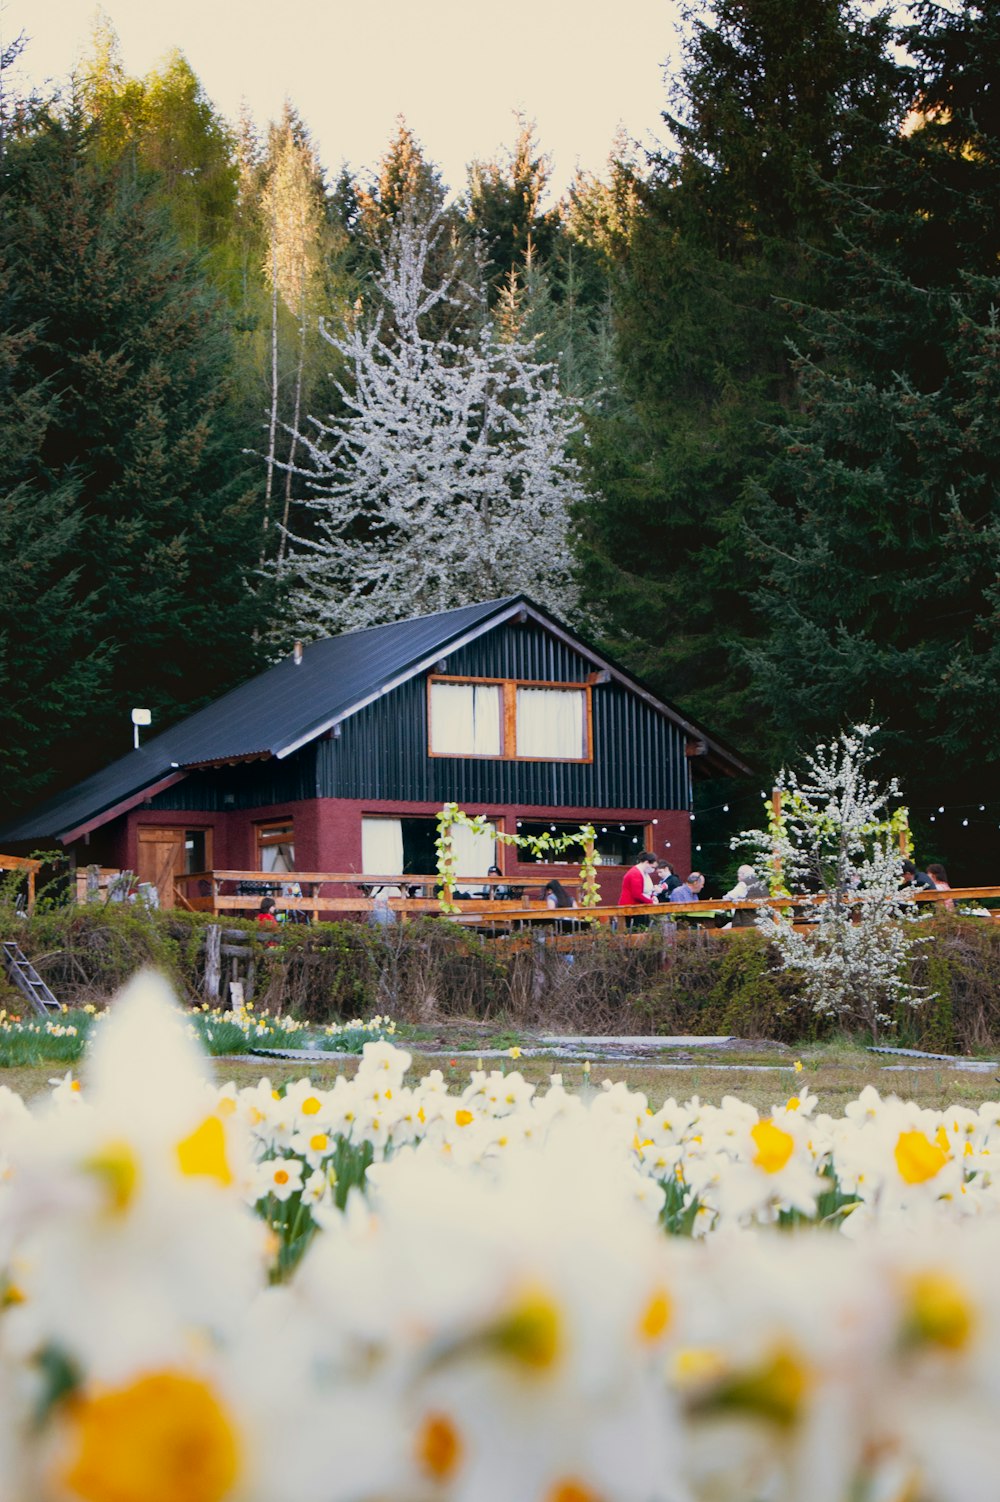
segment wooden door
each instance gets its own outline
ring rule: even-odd
[[[175,905],[174,877],[185,872],[185,833],[183,829],[174,829],[140,826],[138,833],[137,877],[140,882],[148,882],[158,889],[160,908],[167,909]]]

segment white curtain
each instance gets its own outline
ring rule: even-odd
[[[294,844],[289,841],[261,846],[261,870],[267,873],[276,874],[284,874],[295,870]]]
[[[403,842],[401,821],[397,819],[373,817],[369,818],[362,817],[362,873],[389,876],[403,873]]]
[[[581,759],[585,754],[585,691],[580,689],[539,689],[518,687],[516,701],[516,736],[518,756],[551,759]]]
[[[500,685],[461,684],[433,682],[431,686],[430,706],[431,728],[431,749],[435,754],[501,756],[502,693]]]
[[[488,874],[490,865],[495,864],[496,850],[494,837],[489,834],[476,834],[465,825],[455,824],[452,828],[452,840],[458,878],[484,876]]]

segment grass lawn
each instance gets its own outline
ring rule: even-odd
[[[885,1096],[894,1094],[937,1109],[956,1104],[975,1108],[984,1101],[1000,1099],[1000,1088],[993,1069],[972,1071],[936,1060],[905,1060],[872,1053],[857,1045],[838,1043],[805,1046],[799,1055],[787,1047],[760,1042],[736,1047],[680,1048],[635,1059],[593,1056],[589,1078],[592,1087],[607,1079],[626,1082],[631,1088],[644,1091],[654,1107],[670,1096],[684,1100],[696,1095],[717,1105],[726,1094],[735,1095],[764,1111],[807,1086],[819,1099],[818,1109],[835,1115],[868,1084]],[[399,1045],[413,1053],[412,1075],[420,1076],[437,1067],[456,1093],[466,1083],[481,1048],[484,1068],[518,1069],[529,1080],[544,1085],[552,1073],[561,1073],[566,1088],[585,1087],[588,1077],[578,1056],[561,1058],[557,1050],[547,1057],[490,1058],[492,1048],[517,1046],[513,1034],[496,1035],[474,1026],[436,1029],[433,1036],[398,1037]],[[212,1064],[218,1082],[234,1081],[239,1087],[254,1083],[266,1074],[276,1086],[308,1074],[317,1086],[328,1087],[340,1072],[352,1076],[359,1060],[349,1055],[335,1061],[291,1061],[253,1056],[215,1059]],[[0,1083],[28,1099],[46,1091],[49,1081],[64,1074],[66,1065],[54,1064],[0,1068]],[[528,1051],[534,1044],[526,1035],[517,1041]],[[803,1065],[801,1073],[793,1068],[797,1056]]]

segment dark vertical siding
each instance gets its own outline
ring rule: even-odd
[[[201,810],[211,812],[258,807],[311,799],[317,797],[317,747],[314,742],[283,761],[273,759],[195,771],[173,786],[151,799],[149,807],[167,811]]]
[[[592,764],[502,761],[428,757],[426,681],[422,678],[406,683],[343,722],[340,737],[317,744],[316,779],[319,796],[485,804],[627,808],[688,808],[689,802],[688,768],[682,732],[637,695],[615,682],[593,687],[594,760]],[[558,682],[582,682],[593,664],[569,646],[535,626],[506,625],[447,657],[444,668],[448,674]]]

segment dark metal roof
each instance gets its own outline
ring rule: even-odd
[[[0,828],[0,842],[11,843],[50,837],[69,839],[85,824],[92,828],[143,799],[156,784],[179,777],[194,767],[264,757],[284,758],[364,706],[466,642],[523,611],[579,645],[600,666],[606,666],[695,737],[707,741],[735,773],[749,770],[734,754],[583,643],[525,596],[519,595],[328,638],[305,646],[298,664],[293,654],[72,788]]]

